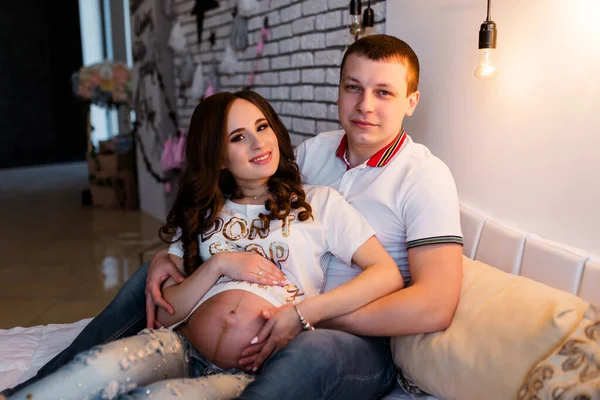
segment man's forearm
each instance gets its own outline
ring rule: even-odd
[[[359,335],[370,336],[391,336],[415,334],[439,331],[445,329],[451,321],[455,308],[452,302],[445,301],[444,296],[432,295],[431,291],[419,286],[412,286],[381,298],[351,313],[322,322],[318,327],[340,330]]]

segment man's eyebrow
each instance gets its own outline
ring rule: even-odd
[[[394,86],[388,83],[383,82],[381,83],[376,83],[374,86],[377,88],[383,88],[392,90],[396,90],[398,89]],[[342,78],[342,81],[349,81],[355,83],[359,83],[361,82],[357,79],[351,76],[346,76]]]
[[[375,85],[375,86],[379,88],[385,88],[389,89],[396,90],[396,87],[390,84],[386,83],[379,83]]]
[[[240,132],[242,132],[246,129],[242,127],[240,128],[238,128],[229,133],[228,137],[229,137],[234,134]],[[255,121],[255,125],[256,125],[264,121],[266,121],[266,118],[260,118]]]
[[[342,81],[347,80],[358,83],[359,83],[361,82],[357,79],[351,76],[344,76],[342,79]]]

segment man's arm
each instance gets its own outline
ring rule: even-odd
[[[462,279],[462,246],[454,243],[432,244],[408,249],[408,260],[413,281],[411,286],[381,298],[351,313],[321,323],[318,327],[342,330],[354,334],[370,336],[395,336],[433,332],[446,329],[451,322],[458,303]]]

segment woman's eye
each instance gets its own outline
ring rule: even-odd
[[[268,128],[270,126],[266,123],[264,124],[262,124],[258,126],[257,130],[258,132]]]
[[[231,140],[231,142],[238,142],[244,139],[246,137],[243,135],[236,135],[238,136],[234,136]]]

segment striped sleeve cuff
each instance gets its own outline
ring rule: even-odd
[[[452,243],[463,245],[463,240],[461,236],[439,236],[435,237],[424,238],[410,241],[407,242],[407,249],[420,246],[433,244]]]

